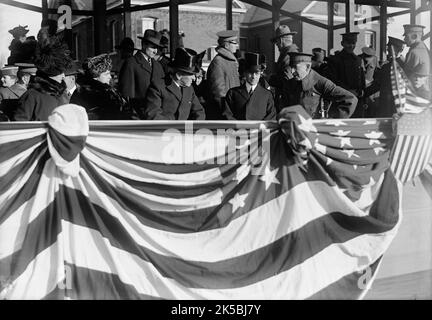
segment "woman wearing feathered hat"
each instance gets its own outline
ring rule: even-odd
[[[146,107],[142,112],[145,119],[152,120],[205,120],[205,112],[196,95],[192,86],[192,82],[199,70],[204,52],[198,55],[194,50],[183,48],[177,48],[175,54],[174,60],[169,64],[170,72],[166,78],[164,83],[153,82],[149,89],[146,100]]]
[[[86,109],[90,120],[122,120],[131,119],[131,115],[127,110],[127,102],[116,89],[112,88],[110,84],[111,76],[112,61],[108,54],[104,54],[86,59],[83,64],[83,68],[85,75],[80,85],[74,92],[69,103],[80,105]]]
[[[35,65],[37,69],[36,75],[30,81],[27,92],[23,94],[19,100],[17,109],[14,115],[14,120],[19,121],[47,121],[48,117],[55,108],[59,106],[67,103],[67,98],[64,93],[66,89],[66,85],[64,81],[65,71],[70,65],[72,61],[66,46],[60,42],[57,38],[53,38],[43,43],[38,43],[36,51]]]

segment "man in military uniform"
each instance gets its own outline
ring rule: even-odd
[[[158,32],[150,29],[146,29],[143,37],[139,37],[142,41],[142,50],[137,51],[135,55],[125,60],[121,68],[119,75],[119,91],[124,97],[129,98],[134,105],[141,105],[145,99],[147,91],[152,81],[162,82],[165,75],[162,66],[154,59],[158,50],[161,46],[160,42],[161,38],[161,34]]]
[[[405,43],[403,40],[391,37],[389,35],[387,45],[387,61],[385,61],[377,72],[373,82],[366,90],[366,95],[372,95],[379,91],[379,98],[375,109],[368,110],[371,117],[390,117],[396,112],[395,99],[393,94],[391,74],[391,70],[394,58],[399,65],[403,65],[403,58],[402,53],[405,47]]]
[[[275,73],[272,74],[269,79],[269,84],[275,88],[275,104],[277,112],[281,110],[283,106],[283,102],[281,100],[282,95],[281,91],[283,79],[288,79],[292,78],[291,71],[289,64],[290,57],[289,54],[291,52],[298,52],[298,48],[296,44],[293,43],[293,36],[298,32],[291,31],[289,27],[285,25],[280,25],[275,31],[275,35],[271,40],[278,47],[279,53],[279,57],[276,63],[275,69]]]
[[[230,89],[225,98],[225,106],[224,115],[227,120],[274,120],[276,115],[272,93],[263,86],[259,84],[260,79],[264,68],[260,60],[260,54],[248,52],[245,55],[244,71],[245,83],[240,86]]]
[[[198,55],[194,50],[183,48],[177,48],[175,52],[175,56],[173,61],[169,63],[170,73],[165,79],[165,83],[152,83],[148,91],[145,107],[141,108],[141,116],[147,120],[205,120],[205,112],[196,95],[192,86],[192,82],[201,67],[202,58],[205,52]]]
[[[284,79],[282,88],[283,100],[285,103],[284,107],[295,105],[297,104],[302,105],[312,118],[348,118],[353,114],[357,101],[355,95],[344,89],[336,85],[331,81],[311,69],[312,64],[311,59],[312,55],[305,53],[290,53],[290,64],[293,79]],[[333,103],[329,105],[329,109],[323,109],[322,99],[330,100]]]
[[[235,55],[238,45],[238,39],[237,32],[230,30],[217,32],[218,40],[218,46],[216,50],[218,53],[214,59],[210,63],[207,73],[207,82],[209,90],[209,94],[206,105],[206,115],[208,120],[219,120],[223,119],[223,99],[230,88],[236,87],[240,85],[240,79],[238,71],[239,67],[237,59]]]
[[[328,67],[326,59],[326,54],[324,49],[316,47],[318,48],[312,48],[312,69],[317,72],[321,75],[325,77],[329,76],[328,75]]]
[[[341,44],[343,48],[339,53],[329,57],[328,61],[329,73],[329,79],[333,81],[337,85],[353,93],[358,99],[358,104],[352,116],[353,118],[360,117],[364,117],[364,94],[365,84],[364,65],[362,59],[354,53],[357,41],[358,32],[343,33]]]
[[[425,27],[421,25],[414,25],[408,24],[404,26],[404,40],[408,47],[410,48],[406,56],[405,62],[403,67],[405,72],[410,80],[413,81],[413,77],[421,71],[420,73],[429,74],[430,72],[430,60],[429,51],[424,43],[422,42],[423,30]],[[429,76],[424,76],[426,82],[428,77]]]

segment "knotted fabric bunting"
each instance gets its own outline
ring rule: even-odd
[[[67,175],[75,177],[79,174],[80,166],[80,160],[79,155],[84,146],[89,130],[88,119],[86,111],[84,108],[74,104],[68,104],[57,107],[49,117],[48,122],[49,128],[47,138],[49,151],[54,162],[61,172]]]

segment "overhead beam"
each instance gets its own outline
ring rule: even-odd
[[[17,1],[11,0],[0,0],[0,4],[8,5],[23,9],[36,12],[43,13],[42,8],[37,6],[31,5]]]
[[[90,10],[75,10],[73,9],[72,11],[72,15],[79,16],[94,16],[94,11]],[[57,8],[47,8],[48,14],[57,14]]]
[[[162,1],[164,2],[155,3],[144,5],[131,6],[128,10],[128,12],[142,11],[147,10],[160,8],[164,7],[168,7],[170,5],[170,1]],[[123,8],[114,8],[107,11],[107,15],[112,15],[127,12],[125,7],[121,7]]]
[[[387,19],[388,18],[400,15],[408,14],[412,11],[410,10],[403,10],[401,11],[392,13],[388,13],[387,15]],[[380,16],[373,16],[375,17],[368,18],[367,21],[368,22],[378,21],[380,20]],[[345,28],[346,25],[344,24],[339,24],[334,26],[334,30]],[[354,21],[355,26],[356,25],[361,24],[363,23],[363,19],[361,20]]]

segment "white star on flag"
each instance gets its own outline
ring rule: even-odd
[[[363,125],[375,125],[376,124],[376,120],[368,120],[364,122]]]
[[[302,130],[308,132],[317,132],[317,130],[315,126],[314,127],[312,118],[307,119],[303,118],[299,113],[299,118],[301,122],[301,124],[297,126]]]
[[[331,158],[327,157],[326,160],[326,165],[329,166],[333,161]]]
[[[345,146],[346,145],[350,147],[353,147],[350,140],[352,139],[348,137],[336,137],[341,140],[340,141],[341,145],[340,146],[341,148]]]
[[[259,178],[261,181],[265,182],[265,189],[267,190],[272,183],[279,184],[280,184],[279,180],[277,179],[276,175],[279,169],[280,168],[276,168],[273,170],[269,170],[271,169],[267,166],[265,169],[264,175]]]
[[[353,165],[354,170],[357,170],[358,166],[359,165]]]
[[[373,131],[369,133],[365,133],[364,135],[369,139],[377,139],[381,137],[383,133],[381,132]]]
[[[342,125],[346,125],[346,123],[341,120],[330,120],[332,121],[328,121],[324,124],[329,125],[339,126]]]
[[[372,139],[370,140],[369,141],[369,145],[378,144],[380,144],[380,141],[378,140]]]
[[[232,212],[234,212],[239,208],[244,206],[245,204],[245,199],[246,199],[248,194],[240,195],[238,192],[229,202],[232,206]]]
[[[301,145],[303,146],[307,149],[311,149],[312,147],[312,145],[309,139],[305,139],[301,141],[300,140],[299,145]]]
[[[347,131],[339,130],[336,132],[330,132],[331,135],[341,136],[345,136],[349,134],[352,131]]]
[[[356,151],[353,149],[345,149],[341,151],[345,153],[346,153],[349,159],[350,158],[353,156],[357,157],[358,158],[360,157],[354,153]]]
[[[385,149],[381,147],[377,147],[373,149],[377,156],[380,152],[386,151],[385,150]]]

